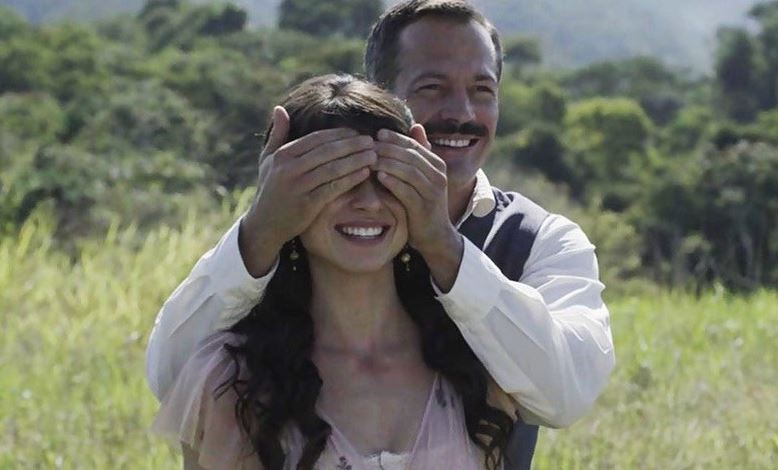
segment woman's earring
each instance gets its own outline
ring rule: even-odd
[[[406,272],[410,272],[410,266],[411,256],[409,252],[405,251],[400,256],[400,261],[404,264]]]
[[[298,253],[296,245],[296,241],[293,239],[291,242],[291,251],[289,255],[289,258],[292,264],[292,269],[293,271],[297,271],[297,265],[296,261],[300,258],[300,254]]]

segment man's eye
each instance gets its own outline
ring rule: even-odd
[[[441,86],[438,84],[426,84],[428,85],[423,85],[418,88],[418,91],[437,91],[441,89]]]
[[[475,89],[480,93],[487,93],[491,95],[494,95],[495,93],[494,89],[488,86],[479,86]]]

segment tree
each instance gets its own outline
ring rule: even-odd
[[[500,114],[497,131],[498,135],[506,135],[517,131],[534,124],[542,124],[554,126],[561,126],[566,110],[566,104],[563,92],[556,84],[550,81],[540,81],[533,85],[526,85],[514,80],[507,80],[501,85],[500,96]]]
[[[37,35],[22,35],[24,36],[13,37],[9,40],[0,42],[0,93],[9,92],[21,92],[47,89],[53,79],[50,73],[51,63],[53,59],[53,53],[43,45]]]
[[[766,142],[774,145],[778,145],[778,109],[773,109],[759,114],[754,122],[746,128],[746,135],[751,142]]]
[[[193,109],[188,101],[173,91],[162,86],[157,82],[149,81],[138,83],[125,83],[122,90],[110,95],[109,100],[103,104],[102,109],[86,123],[74,140],[74,144],[109,159],[115,159],[132,152],[149,153],[156,151],[171,151],[190,161],[202,161],[210,154],[209,141],[210,120],[206,114]]]
[[[652,165],[650,143],[653,127],[650,120],[638,103],[626,98],[592,98],[571,105],[566,116],[564,140],[568,149],[566,165],[573,173],[573,189],[576,194],[583,194],[588,200],[601,199],[604,208],[616,211],[622,211],[632,203],[639,182],[646,174]]]
[[[778,106],[778,1],[771,1],[773,2],[762,3],[755,6],[750,13],[753,18],[759,22],[760,26],[760,31],[756,37],[761,47],[761,52],[765,63],[764,92],[761,109],[769,109]]]
[[[149,47],[153,51],[157,51],[167,47],[176,47],[188,50],[193,49],[197,40],[204,37],[218,37],[233,34],[244,30],[247,20],[247,15],[246,11],[233,5],[196,5],[182,4],[176,0],[154,0],[147,3],[138,15],[138,19],[148,33],[150,41]]]
[[[288,85],[288,80],[277,68],[258,64],[238,52],[218,47],[217,43],[211,42],[190,52],[185,52],[171,48],[158,55],[154,63],[165,91],[175,94],[179,99],[171,100],[171,104],[180,100],[184,111],[183,103],[196,109],[183,113],[192,117],[186,120],[187,128],[194,125],[208,144],[206,154],[198,157],[211,166],[220,183],[228,187],[255,182],[256,157],[259,144],[254,134],[262,131],[266,117],[277,99]]]
[[[201,10],[207,13],[203,15],[202,24],[199,29],[200,34],[211,36],[217,36],[229,34],[243,30],[247,21],[247,11],[231,5],[226,5],[220,8],[214,7]]]
[[[737,28],[724,28],[719,31],[716,64],[716,81],[719,88],[722,105],[730,117],[740,122],[750,121],[756,114],[760,107],[759,99],[763,88],[762,77],[764,68],[756,43],[746,30]]]
[[[498,139],[495,145],[494,154],[500,157],[509,159],[514,164],[520,167],[537,169],[553,183],[564,183],[570,186],[572,182],[571,173],[565,162],[565,149],[557,128],[540,124],[534,124],[508,136]]]
[[[774,1],[770,1],[762,2],[758,3],[752,7],[749,13],[750,16],[757,19],[763,19],[778,16],[778,1],[772,0]]]
[[[683,104],[683,98],[680,93],[686,86],[680,73],[670,69],[654,57],[638,57],[617,61],[610,61],[593,64],[567,74],[562,78],[562,85],[572,97],[580,99],[597,96],[617,97],[622,96],[637,100],[655,123],[662,125],[670,121]]]
[[[760,143],[742,142],[722,150],[712,147],[701,150],[690,160],[670,166],[645,192],[646,200],[636,220],[640,231],[645,234],[648,260],[657,266],[668,261],[675,266],[675,275],[667,281],[678,280],[678,275],[691,274],[708,281],[719,280],[733,288],[750,289],[778,282],[778,147]]]
[[[148,19],[161,11],[169,11],[178,9],[181,4],[181,0],[146,0],[141,10],[138,14],[139,19],[144,22],[148,20]]]
[[[703,142],[711,134],[712,126],[714,119],[714,113],[711,107],[696,105],[694,106],[688,106],[679,111],[675,118],[666,127],[662,129],[663,137],[661,140],[663,145],[663,151],[668,155],[673,156],[686,153],[694,149]]]
[[[366,37],[372,24],[384,9],[381,0],[329,0],[325,2],[318,0],[283,0],[279,7],[279,16],[278,27],[297,30],[316,36],[341,35],[347,37]]]
[[[536,39],[521,35],[514,35],[504,40],[502,45],[504,58],[504,64],[508,66],[515,77],[521,77],[523,71],[528,67],[540,64],[542,57],[539,43]]]
[[[25,93],[21,94],[7,93],[0,96],[0,129],[22,140],[33,141],[43,144],[51,144],[57,142],[58,137],[65,130],[65,114],[58,102],[46,93]]]
[[[18,36],[26,32],[30,28],[26,21],[13,10],[4,6],[0,6],[0,41],[2,41],[15,36]]]
[[[760,3],[751,9],[750,15],[759,25],[759,32],[754,36],[745,28],[722,28],[718,34],[718,45],[716,61],[716,81],[718,86],[720,102],[730,117],[741,123],[751,122],[758,113],[778,106],[778,1]]]
[[[109,85],[109,77],[105,65],[101,60],[101,52],[104,46],[102,41],[92,29],[85,26],[66,23],[45,29],[43,39],[45,44],[52,53],[52,58],[49,65],[49,72],[54,78],[51,82],[50,91],[62,101],[66,102],[77,96],[89,93],[95,94],[105,90]]]

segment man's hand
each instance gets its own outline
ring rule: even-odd
[[[355,130],[342,128],[317,131],[290,142],[286,142],[289,131],[289,117],[283,107],[277,106],[273,113],[273,127],[259,160],[258,190],[250,209],[241,222],[239,237],[239,245],[242,257],[249,273],[256,278],[267,273],[274,263],[283,244],[305,230],[326,204],[368,178],[370,174],[369,166],[375,164],[377,159],[373,138],[359,135]]]
[[[445,162],[432,152],[423,127],[417,124],[411,128],[411,136],[406,136],[384,129],[379,132],[375,150],[379,157],[374,167],[378,172],[378,179],[403,205],[407,212],[409,228],[409,244],[420,252],[429,266],[435,282],[441,291],[446,292],[453,286],[463,254],[464,244],[461,236],[451,222],[448,207],[446,168]]]

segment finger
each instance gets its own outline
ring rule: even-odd
[[[416,150],[394,144],[380,142],[375,144],[375,152],[379,157],[379,161],[385,159],[391,159],[402,162],[415,167],[430,178],[434,177],[434,173],[440,172],[429,159],[425,158]]]
[[[383,172],[392,176],[413,187],[420,196],[431,201],[439,193],[427,177],[417,168],[412,165],[393,159],[383,158],[377,162],[376,168],[379,173]]]
[[[357,136],[359,135],[355,130],[348,128],[335,128],[333,129],[326,129],[312,132],[285,144],[278,149],[276,153],[280,158],[293,158],[298,157],[318,147],[328,143]]]
[[[299,160],[295,164],[299,166],[297,171],[304,172],[311,171],[334,160],[340,159],[361,152],[370,151],[373,156],[372,160],[369,164],[373,163],[378,159],[373,151],[374,143],[372,137],[368,136],[358,135],[358,136],[332,141],[322,144],[300,156]]]
[[[301,190],[308,191],[318,187],[330,181],[336,180],[356,171],[363,168],[367,168],[376,161],[377,157],[374,151],[370,150],[366,150],[361,152],[337,159],[324,164],[303,175],[299,182]]]
[[[377,135],[378,141],[416,150],[422,156],[426,159],[436,168],[445,172],[445,162],[428,148],[421,142],[410,136],[408,136],[386,129],[381,129]],[[421,127],[420,125],[414,125],[411,130],[418,135],[419,131],[415,130],[416,126]],[[426,134],[424,134],[424,139],[426,142]]]
[[[274,152],[285,143],[288,137],[290,122],[288,114],[283,106],[276,106],[273,111],[272,118],[272,125],[267,142],[262,152],[262,156],[264,156]]]
[[[337,179],[331,180],[317,187],[308,193],[310,200],[316,203],[318,207],[322,207],[344,193],[350,190],[364,181],[370,176],[370,170],[367,168],[363,168],[348,174]]]
[[[410,130],[410,136],[428,150],[431,150],[431,145],[426,135],[426,131],[422,125],[418,124],[414,124]]]
[[[403,205],[410,214],[413,211],[417,208],[421,207],[422,200],[421,196],[414,187],[395,177],[383,171],[379,171],[377,174],[378,181],[397,198]]]

